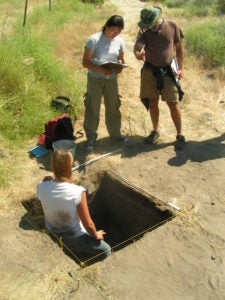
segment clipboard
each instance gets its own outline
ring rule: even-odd
[[[105,68],[110,69],[120,69],[128,67],[128,65],[117,62],[109,61],[110,62],[105,62],[101,64],[100,65]]]

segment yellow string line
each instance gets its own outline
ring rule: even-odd
[[[59,239],[60,246],[61,248],[65,247],[79,262],[80,267],[82,268],[87,267],[87,262],[89,262],[94,259],[98,257],[104,253],[104,251],[90,258],[83,262],[79,259],[71,249],[64,243],[63,242],[61,236],[60,239],[57,235],[47,228],[56,238],[58,241]],[[174,217],[173,215],[165,220],[162,221],[153,226],[148,228],[141,232],[133,236],[118,244],[110,248],[112,249],[112,250],[140,236],[149,231],[151,231],[157,227],[173,219]]]
[[[69,247],[62,241],[62,237],[57,236],[55,233],[48,228],[46,226],[47,231],[49,231],[59,242],[60,247],[62,250],[64,246],[72,255],[73,256],[79,261],[79,265],[81,266],[85,263],[81,261]]]
[[[114,249],[119,246],[126,243],[131,240],[132,240],[141,235],[147,232],[148,231],[152,230],[157,227],[169,221],[173,218],[175,217],[173,216],[170,217],[163,221],[151,227],[150,227],[147,229],[143,231],[142,232],[135,235],[120,243],[110,248],[113,249]],[[96,255],[85,261],[84,260],[84,265],[86,265],[86,263],[103,254],[104,252],[105,251],[101,252],[102,253]]]
[[[173,216],[170,217],[163,221],[153,226],[148,228],[149,229],[146,229],[143,231],[135,235],[120,243],[112,247],[112,249],[116,249],[115,248],[122,245],[131,240],[133,240],[141,235],[142,235],[147,232],[150,231],[151,231],[157,227],[169,221],[175,217]]]

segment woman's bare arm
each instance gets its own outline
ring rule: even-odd
[[[83,192],[82,194],[81,203],[77,206],[78,212],[78,214],[81,220],[83,225],[89,234],[96,239],[103,239],[104,237],[105,232],[102,230],[97,231],[94,223],[90,215],[88,205],[87,206],[86,192]]]

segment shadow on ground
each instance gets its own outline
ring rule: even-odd
[[[202,141],[188,141],[186,145],[185,144],[185,149],[181,151],[176,151],[176,156],[168,160],[169,165],[178,167],[184,164],[188,161],[197,162],[201,163],[202,162],[216,159],[223,158],[225,157],[225,133],[223,134],[214,138]]]
[[[151,145],[144,143],[142,136],[137,135],[135,136],[128,136],[128,142],[118,142],[108,137],[103,138],[97,140],[93,153],[88,152],[86,149],[86,141],[78,142],[77,145],[75,157],[75,160],[78,172],[81,172],[85,170],[85,166],[84,163],[91,159],[90,154],[95,157],[108,154],[113,155],[120,153],[122,158],[131,158],[136,156],[141,153],[147,153],[166,148],[175,144],[172,142],[165,143],[159,140],[158,144]],[[188,161],[197,162],[201,162],[225,157],[225,144],[223,143],[225,140],[225,133],[220,136],[210,139],[202,141],[187,141],[185,146],[183,150],[175,150],[175,156],[169,159],[168,162],[169,165],[178,167],[184,164]],[[41,168],[50,171],[50,159],[52,151],[53,150],[49,150],[49,152],[46,156],[42,157],[36,159]]]

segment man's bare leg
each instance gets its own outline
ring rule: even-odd
[[[158,132],[159,130],[159,100],[157,99],[151,99],[150,102],[149,111],[150,109],[150,116],[152,123],[153,126],[153,130]]]
[[[178,136],[179,134],[180,136],[182,127],[181,124],[181,110],[179,104],[175,102],[167,102],[167,104],[170,110],[172,120],[176,129],[177,133]]]
[[[150,106],[149,104],[150,117],[152,122],[153,130],[150,134],[149,136],[148,136],[144,139],[145,143],[152,144],[157,142],[159,138],[159,108],[158,103],[159,105],[159,100],[157,99],[151,99],[149,102]]]
[[[183,149],[183,148],[185,144],[185,138],[181,133],[182,128],[181,121],[181,110],[179,104],[175,102],[167,102],[167,104],[170,110],[171,116],[172,119],[176,129],[177,133],[175,145],[175,149],[180,150],[178,149]]]

